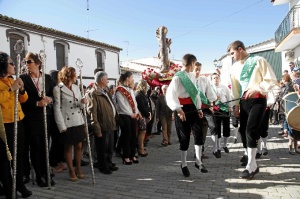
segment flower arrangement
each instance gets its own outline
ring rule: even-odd
[[[148,68],[142,72],[142,79],[143,79],[151,86],[157,86],[168,85],[175,74],[176,73],[181,70],[181,66],[180,66],[177,64],[171,63],[171,65],[167,73],[159,73],[155,71],[152,69]]]

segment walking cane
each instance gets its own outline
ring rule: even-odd
[[[19,89],[15,91],[14,113],[14,140],[13,159],[13,172],[12,197],[14,199],[16,198],[16,181],[17,163],[17,147],[18,121],[18,103]],[[24,48],[24,44],[22,40],[18,40],[15,45],[14,48],[14,50],[17,54],[17,64],[16,71],[15,76],[16,74],[16,79],[19,78],[20,74],[21,59],[21,55],[19,55],[23,52]]]
[[[89,135],[88,129],[87,116],[86,111],[86,107],[87,106],[83,105],[83,112],[85,124],[86,137],[87,139],[88,149],[90,165],[92,174],[92,182],[94,186],[96,184],[95,180],[95,176],[94,171],[93,162],[91,150]],[[80,76],[80,88],[82,97],[84,98],[83,84],[82,79],[82,71],[83,63],[78,57],[75,63],[79,70]]]
[[[51,184],[49,160],[49,155],[48,138],[47,120],[47,111],[46,106],[43,106],[43,117],[44,121],[45,139],[45,145],[46,157],[47,175],[47,181],[48,189],[51,189]],[[43,90],[42,97],[44,98],[46,97],[45,82],[45,77],[46,59],[46,55],[44,51],[42,50],[40,50],[39,56],[40,60],[42,63],[42,82]]]

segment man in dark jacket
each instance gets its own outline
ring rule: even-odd
[[[90,116],[91,123],[95,138],[96,152],[97,150],[98,167],[101,173],[106,174],[112,174],[112,171],[118,170],[118,168],[112,161],[113,148],[114,140],[114,132],[116,129],[116,124],[117,112],[111,96],[105,89],[108,85],[108,75],[104,71],[100,71],[95,74],[95,83],[90,91],[87,96],[88,102],[87,107],[87,111]]]

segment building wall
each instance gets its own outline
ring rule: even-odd
[[[75,61],[79,58],[81,59],[83,63],[82,76],[84,76],[83,83],[86,85],[93,81],[94,74],[92,73],[97,66],[97,60],[95,52],[95,49],[100,47],[92,46],[81,43],[71,41],[67,41],[69,44],[70,48],[67,53],[68,59],[67,66],[73,66],[77,71],[78,76],[79,72],[75,65]],[[61,38],[56,38],[31,32],[24,30],[26,32],[30,35],[30,41],[29,46],[26,38],[25,46],[25,50],[28,52],[39,53],[40,49],[44,49],[47,56],[46,65],[46,74],[51,70],[57,70],[56,61],[56,51],[54,48],[54,41]],[[105,51],[106,57],[104,61],[104,66],[105,70],[108,74],[109,78],[117,79],[119,76],[119,53],[108,49],[102,49]],[[6,30],[11,27],[0,25],[0,51],[10,54],[10,43],[7,39],[6,34]]]

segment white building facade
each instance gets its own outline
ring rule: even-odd
[[[281,79],[281,77],[283,70],[283,65],[287,62],[282,58],[284,57],[283,53],[279,52],[275,52],[275,39],[271,39],[257,44],[246,47],[246,51],[251,54],[256,55],[262,56],[263,57],[269,62],[273,69],[276,75],[277,79]],[[218,60],[221,67],[222,80],[221,78],[221,80],[223,84],[231,84],[230,79],[230,74],[231,66],[232,66],[234,62],[230,55],[229,54],[225,54]]]
[[[15,62],[16,60],[16,54],[13,48],[17,40],[21,39],[24,43],[25,49],[21,56],[22,60],[27,52],[39,53],[41,49],[44,50],[47,56],[46,63],[46,68],[45,72],[47,73],[51,70],[59,70],[64,66],[70,66],[75,67],[79,76],[79,72],[76,67],[75,62],[79,57],[83,63],[82,73],[84,86],[94,81],[94,69],[100,68],[106,72],[110,79],[110,84],[116,84],[116,81],[120,74],[119,59],[119,54],[122,49],[118,47],[74,35],[60,31],[48,28],[30,23],[15,19],[6,16],[0,15],[0,51],[8,53]]]
[[[292,61],[295,62],[298,66],[299,68],[300,62],[300,1],[298,0],[272,0],[272,2],[274,6],[278,6],[284,4],[288,4],[289,6],[289,11],[284,19],[277,29],[275,33],[275,38],[276,46],[275,51],[278,52],[282,52],[283,54],[284,59],[283,64],[283,70],[285,69],[289,69],[288,63]]]

